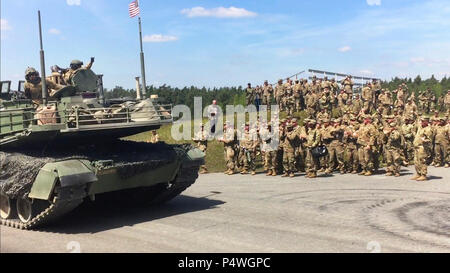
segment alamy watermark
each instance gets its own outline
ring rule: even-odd
[[[225,139],[230,140],[234,135],[226,131],[228,130],[235,129],[237,133],[237,139],[240,140],[247,137],[245,134],[251,134],[254,139],[260,139],[265,142],[268,146],[276,148],[279,142],[279,109],[278,105],[260,105],[258,108],[254,105],[249,105],[245,107],[242,105],[226,105],[225,112],[219,105],[211,104],[204,108],[202,106],[202,97],[194,97],[194,105],[193,118],[189,107],[185,105],[176,105],[172,110],[172,115],[176,121],[172,124],[171,134],[172,138],[177,141],[186,140],[191,140],[192,136],[192,120],[194,120],[193,129],[194,135],[202,131],[206,132],[206,136],[209,141]],[[203,119],[208,119],[207,123],[203,124]],[[268,121],[270,114],[270,122]]]

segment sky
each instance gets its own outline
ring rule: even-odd
[[[273,82],[309,68],[356,75],[389,79],[396,76],[429,78],[433,73],[437,79],[450,75],[450,9],[449,0],[431,0],[427,1],[407,0],[318,0],[314,1],[292,0],[141,0],[140,4],[143,32],[147,85],[194,86],[202,87],[245,86],[248,82],[259,85],[265,80]],[[61,67],[68,67],[71,59],[81,59],[86,65],[91,57],[96,57],[92,71],[104,75],[104,86],[108,88],[119,86],[135,88],[135,76],[140,76],[138,17],[130,18],[128,12],[128,0],[0,0],[1,28],[1,80],[12,80],[14,86],[24,78],[24,71],[29,65],[40,70],[37,10],[41,10],[47,76],[51,65],[57,64]]]

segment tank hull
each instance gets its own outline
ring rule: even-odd
[[[153,204],[167,201],[175,197],[196,181],[199,165],[204,164],[204,154],[198,149],[185,145],[148,144],[120,141],[114,143],[119,146],[107,152],[87,152],[63,159],[64,154],[57,156],[49,152],[46,157],[36,157],[32,154],[28,154],[0,152],[0,163],[10,171],[0,175],[0,183],[2,198],[7,198],[10,204],[17,204],[14,209],[18,212],[7,217],[2,216],[2,224],[23,229],[30,229],[48,224],[63,216],[78,206],[87,198],[94,200],[98,197],[113,196],[113,200],[130,201],[137,201],[148,204]],[[135,154],[114,160],[103,158],[114,158],[123,149],[128,147]],[[28,201],[31,212],[25,214],[20,212],[21,201],[26,206]],[[17,170],[28,168],[30,172],[24,171],[20,172],[13,170],[15,165]],[[31,168],[28,164],[36,167]],[[27,217],[27,221],[22,220]]]

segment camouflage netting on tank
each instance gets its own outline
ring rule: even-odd
[[[0,151],[0,190],[12,198],[23,197],[30,191],[32,184],[40,168],[42,168],[47,163],[52,161],[52,158],[42,157],[35,157],[18,153],[6,153]]]
[[[51,148],[36,150],[28,150],[0,151],[0,189],[12,198],[19,196],[25,196],[30,190],[33,182],[39,171],[46,163],[55,162],[71,159],[87,159],[93,161],[112,160],[119,176],[124,179],[131,177],[140,173],[160,167],[173,162],[191,147],[190,145],[168,145],[164,143],[153,144],[147,143],[115,140],[117,141],[61,149]]]

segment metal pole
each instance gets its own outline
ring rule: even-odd
[[[99,97],[100,102],[101,100],[102,105],[106,105],[104,104],[106,103],[105,98],[103,84],[102,78],[103,76],[104,75],[101,74],[97,75],[97,85]]]
[[[42,85],[42,97],[44,105],[47,105],[48,97],[48,92],[46,83],[45,64],[44,52],[43,48],[42,35],[41,21],[40,10],[38,10],[39,33],[40,41],[40,61],[41,69],[42,81],[41,79]]]
[[[136,83],[136,90],[137,100],[141,100],[141,94],[140,83],[139,79],[140,81],[140,77],[135,77]]]
[[[138,19],[139,23],[139,29],[140,45],[141,53],[140,51],[141,68],[142,80],[143,94],[141,97],[145,99],[146,90],[146,82],[145,71],[144,56],[142,40],[142,35],[141,20],[140,15]],[[139,6],[139,1],[138,4]]]

